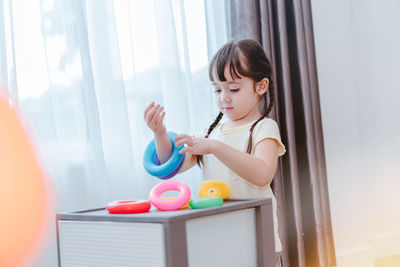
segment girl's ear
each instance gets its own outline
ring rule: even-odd
[[[269,85],[269,79],[267,78],[262,79],[260,82],[259,81],[256,85],[256,92],[258,95],[262,95],[268,91]]]

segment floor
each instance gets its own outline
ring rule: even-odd
[[[400,254],[397,254],[392,256],[379,259],[375,261],[375,267],[400,267]]]

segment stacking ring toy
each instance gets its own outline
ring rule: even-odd
[[[188,201],[184,206],[179,209],[185,209],[189,207],[190,201]],[[162,198],[166,200],[174,199],[177,197],[164,197],[166,198]]]
[[[183,182],[170,180],[160,183],[154,187],[150,192],[150,202],[158,209],[162,211],[168,211],[177,210],[183,207],[189,202],[191,194],[190,188]],[[173,199],[164,199],[160,196],[167,191],[177,191],[181,194]]]
[[[141,200],[137,201],[133,200],[127,200],[125,201],[116,201],[109,203],[106,207],[106,208],[110,214],[124,214],[143,213],[147,212],[150,210],[151,206],[150,202]]]
[[[199,191],[199,196],[202,197],[218,196],[224,199],[228,198],[230,195],[230,188],[224,183],[220,181],[214,180],[210,180],[206,181],[200,186]]]
[[[184,154],[180,154],[179,152],[184,146],[183,144],[177,148],[173,139],[177,134],[172,132],[167,132],[168,135],[171,141],[173,149],[172,153],[168,161],[161,165],[157,157],[155,145],[155,141],[153,140],[149,143],[145,151],[143,159],[143,163],[144,167],[148,173],[161,179],[168,179],[174,176],[179,171],[183,164],[185,158]]]
[[[168,175],[161,177],[157,177],[164,180],[171,178],[177,174],[181,168],[184,162],[185,158],[185,154],[183,154],[183,158],[181,162],[178,166],[173,172]],[[155,154],[153,160],[156,165],[161,165],[161,162],[160,162],[158,157],[156,153]]]
[[[191,200],[190,205],[191,208],[194,209],[198,209],[214,207],[221,206],[223,205],[223,200],[221,197],[215,196],[212,196],[208,197],[199,197],[201,198]]]

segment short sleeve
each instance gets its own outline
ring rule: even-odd
[[[284,145],[281,140],[279,129],[277,123],[272,119],[267,118],[262,120],[256,125],[256,126],[254,130],[253,136],[254,140],[253,147],[254,150],[255,146],[263,140],[269,138],[275,140],[279,148],[278,152],[278,156],[281,156],[285,154],[286,150]]]

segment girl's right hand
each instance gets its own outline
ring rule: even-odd
[[[146,108],[144,112],[144,119],[147,125],[154,133],[155,134],[159,134],[164,133],[166,132],[166,128],[164,124],[163,125],[163,120],[165,116],[164,108],[160,105],[153,102],[146,107]]]

